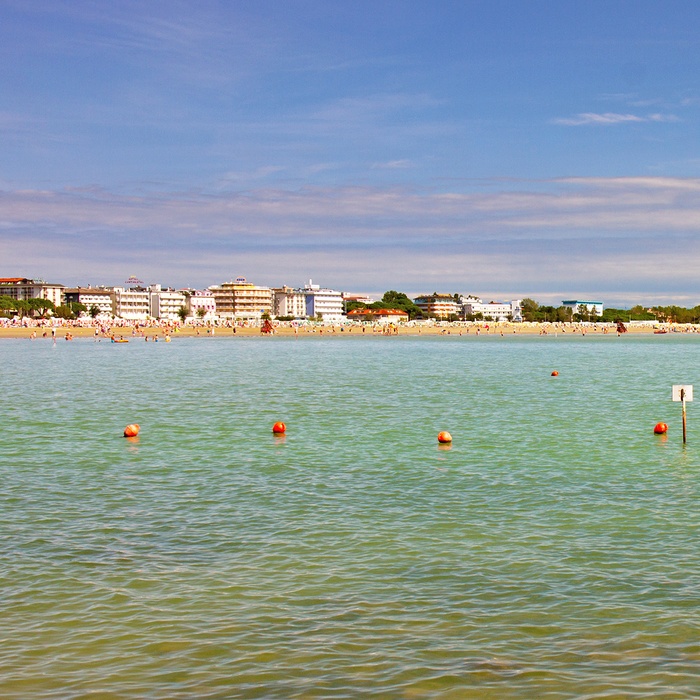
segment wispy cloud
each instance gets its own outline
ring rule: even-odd
[[[131,272],[168,284],[206,286],[242,273],[263,284],[298,283],[311,276],[338,288],[372,291],[379,285],[418,293],[435,288],[476,292],[506,287],[523,296],[551,289],[609,290],[612,278],[622,291],[636,286],[641,275],[650,289],[679,289],[700,293],[696,270],[700,249],[700,178],[628,178],[578,178],[504,183],[500,189],[485,191],[476,183],[470,191],[418,192],[402,188],[383,189],[376,187],[305,188],[295,191],[268,188],[235,192],[161,192],[146,196],[124,196],[99,188],[73,188],[59,191],[19,190],[0,192],[0,257],[8,274],[31,274],[69,283],[116,283]]]
[[[401,159],[399,160],[395,160],[384,162],[379,163],[375,163],[371,166],[373,169],[400,170],[405,169],[409,169],[413,167],[413,163],[407,159]]]
[[[585,113],[581,113],[569,118],[554,118],[551,123],[567,126],[606,126],[630,123],[657,122],[676,122],[680,121],[676,115],[655,113],[642,116],[634,114],[625,114],[608,112],[604,113],[596,113],[589,112]]]

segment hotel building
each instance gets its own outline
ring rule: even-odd
[[[272,290],[267,287],[257,286],[248,282],[242,276],[233,281],[208,288],[214,296],[218,316],[225,319],[259,319],[263,313],[272,314]]]
[[[114,290],[102,287],[89,287],[65,288],[63,291],[63,303],[67,304],[74,303],[79,303],[84,305],[87,309],[88,315],[94,306],[99,310],[99,315],[114,316]]]
[[[39,298],[49,300],[56,306],[62,305],[62,293],[65,285],[57,284],[49,284],[42,280],[36,280],[25,278],[0,278],[0,295],[8,296],[15,300],[27,300],[33,298]]]

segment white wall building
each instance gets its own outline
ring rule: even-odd
[[[296,289],[285,286],[279,288],[273,288],[273,315],[297,318],[306,318],[306,295],[304,289]]]
[[[323,289],[318,285],[314,285],[310,279],[309,283],[304,287],[304,291],[306,299],[306,316],[312,318],[319,315],[325,321],[340,322],[346,319],[343,314],[344,310],[344,303],[343,296],[341,292],[328,289]]]
[[[47,283],[42,280],[36,280],[25,278],[0,278],[0,295],[8,296],[16,300],[27,300],[33,298],[47,299],[52,302],[56,306],[60,306],[62,302],[62,291],[65,285]]]
[[[493,301],[486,303],[475,297],[468,297],[463,302],[463,312],[465,316],[481,314],[484,319],[491,319],[495,321],[502,321],[511,320],[515,322],[522,322],[521,300],[516,300],[502,303]]]
[[[561,302],[564,307],[571,310],[572,315],[579,312],[579,306],[585,307],[589,313],[595,312],[596,316],[602,316],[604,308],[603,302],[586,300],[565,300]]]
[[[160,284],[155,284],[148,287],[149,299],[149,310],[150,316],[157,319],[173,321],[180,318],[179,312],[182,307],[186,307],[187,300],[184,294],[171,288],[163,289]]]
[[[150,308],[149,290],[141,287],[132,288],[114,287],[114,294],[115,298],[114,315],[123,319],[135,321],[138,320],[148,320]]]
[[[87,309],[90,316],[91,308],[96,307],[99,311],[98,315],[105,316],[110,316],[114,315],[114,290],[102,287],[89,287],[67,288],[63,290],[63,299],[65,304],[77,302],[84,305]]]

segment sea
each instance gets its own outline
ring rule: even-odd
[[[672,401],[672,386],[700,385],[700,335],[503,335],[385,336],[340,334],[291,337],[177,337],[171,343],[30,339],[0,341],[0,696],[5,700],[252,698],[524,699],[528,698],[700,698],[700,407],[686,401],[687,433],[683,443],[682,403]],[[124,426],[139,423],[139,437],[123,438]],[[452,444],[438,444],[439,431],[451,432]],[[285,436],[271,433],[276,421],[286,423]],[[666,435],[653,433],[658,421],[669,425]]]

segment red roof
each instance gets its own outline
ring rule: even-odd
[[[395,309],[365,309],[357,308],[347,313],[348,317],[353,316],[365,315],[382,316],[397,316],[395,315],[404,316],[409,316],[406,311]]]

